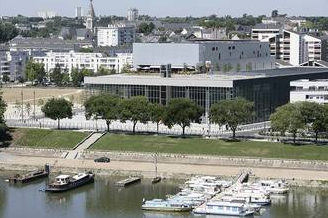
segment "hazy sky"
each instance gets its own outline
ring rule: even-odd
[[[198,16],[216,14],[220,16],[225,15],[240,16],[245,13],[255,15],[269,15],[273,9],[278,9],[280,13],[286,13],[290,15],[323,16],[328,16],[328,0],[94,0],[94,6],[97,15],[126,15],[127,8],[134,7],[139,8],[139,13],[142,14],[161,16],[188,16],[186,15]],[[38,11],[49,10],[57,12],[59,15],[74,16],[74,7],[81,6],[86,11],[89,0],[0,0],[0,15],[15,15],[19,14],[31,16],[36,16]]]

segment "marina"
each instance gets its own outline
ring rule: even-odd
[[[142,210],[143,199],[147,196],[150,199],[164,199],[169,195],[174,195],[180,191],[180,186],[186,181],[178,180],[164,180],[156,185],[152,185],[149,179],[144,179],[136,185],[131,186],[127,189],[119,189],[115,183],[122,178],[110,177],[101,177],[97,176],[94,183],[90,183],[77,189],[57,194],[46,193],[37,191],[41,188],[45,187],[47,182],[44,180],[38,180],[23,186],[12,186],[0,179],[0,218],[30,217],[41,218],[45,217],[50,218],[64,217],[77,218],[81,217],[96,218],[197,218],[213,217],[203,214],[197,215],[191,212],[166,212]],[[304,188],[291,188],[287,194],[277,197],[272,197],[271,206],[263,208],[260,215],[255,213],[254,217],[269,218],[293,218],[308,217],[325,218],[328,211],[327,205],[328,199],[328,191],[322,189]],[[221,218],[228,216],[217,215]],[[22,208],[17,211],[17,207]]]

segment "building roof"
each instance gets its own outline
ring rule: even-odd
[[[96,77],[85,77],[85,84],[105,84],[128,85],[143,85],[166,86],[178,86],[201,87],[228,87],[233,88],[233,81],[244,80],[277,77],[292,76],[296,75],[322,73],[328,73],[328,68],[300,67],[294,67],[292,68],[282,68],[267,70],[262,70],[250,72],[235,72],[237,73],[230,72],[228,73],[216,72],[212,74],[205,74],[183,75],[174,75],[170,78],[164,78],[159,76],[159,74],[147,74],[143,75],[129,74],[119,74]]]
[[[258,23],[260,24],[256,24],[253,28],[253,30],[256,29],[282,29],[283,27],[283,25],[281,24],[268,24]]]
[[[92,42],[89,40],[64,40],[56,38],[36,38],[24,37],[18,36],[10,41],[9,43],[11,48],[23,49],[27,49],[31,48],[36,49],[60,50],[73,50],[80,47],[87,46],[92,46]]]

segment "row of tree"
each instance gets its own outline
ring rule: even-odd
[[[85,103],[85,114],[87,119],[101,119],[106,121],[107,127],[107,131],[110,131],[110,124],[114,121],[119,120],[124,123],[130,120],[133,124],[133,133],[135,133],[136,125],[142,123],[152,122],[157,124],[157,133],[159,129],[160,122],[170,128],[178,124],[182,129],[182,134],[185,135],[185,129],[193,122],[199,123],[204,110],[191,100],[184,98],[171,99],[166,106],[149,102],[147,98],[142,96],[137,96],[127,99],[122,99],[117,96],[106,94],[101,94],[90,97]],[[233,138],[235,138],[237,127],[251,119],[253,115],[253,103],[241,98],[231,100],[226,100],[220,101],[212,106],[209,115],[210,121],[221,126],[225,125],[228,128],[233,132]],[[58,129],[60,129],[60,120],[66,118],[72,118],[72,111],[73,103],[64,99],[57,99],[53,98],[45,103],[42,108],[42,112],[49,118],[58,121]]]
[[[72,85],[75,86],[81,86],[84,80],[84,77],[89,76],[100,76],[114,74],[116,73],[116,70],[112,69],[100,68],[96,74],[92,71],[88,69],[82,68],[84,69],[73,68],[70,76],[68,73],[68,69],[62,69],[60,65],[56,64],[55,68],[48,75],[46,72],[43,64],[35,62],[31,60],[27,62],[25,69],[25,75],[27,80],[32,82],[36,81],[41,84],[47,77],[58,86]]]
[[[317,103],[313,102],[298,102],[296,103],[290,103],[280,107],[276,109],[276,112],[271,115],[270,119],[272,127],[274,131],[279,131],[283,136],[286,132],[292,134],[294,143],[296,142],[297,133],[306,132],[314,133],[316,142],[317,144],[319,134],[323,133],[328,131],[328,105],[321,105]]]
[[[204,110],[191,100],[183,98],[172,99],[166,106],[151,103],[144,97],[138,96],[127,99],[122,99],[116,96],[105,94],[90,97],[85,103],[86,115],[87,118],[102,119],[106,120],[107,128],[109,132],[109,127],[112,121],[119,120],[124,123],[129,120],[133,123],[133,133],[135,133],[135,128],[138,122],[142,123],[146,123],[150,121],[157,124],[157,133],[160,122],[161,123],[171,128],[175,125],[181,126],[183,136],[185,133],[185,128],[190,126],[191,122],[199,123]],[[224,100],[212,105],[210,113],[210,122],[220,125],[225,125],[232,130],[234,139],[238,125],[246,122],[253,117],[253,103],[241,98],[238,98],[234,100]]]

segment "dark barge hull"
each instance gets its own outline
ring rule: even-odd
[[[64,186],[56,187],[50,185],[44,190],[47,192],[57,193],[64,192],[80,187],[87,184],[95,182],[94,181],[94,175],[89,175],[89,176],[81,180],[70,183],[69,184]]]
[[[23,183],[21,184],[32,182],[43,178],[47,178],[49,175],[49,173],[45,172],[43,173],[31,176],[25,177],[17,177],[9,178],[9,182],[12,183]]]

